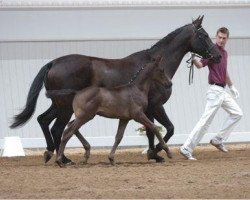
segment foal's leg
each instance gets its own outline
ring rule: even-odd
[[[128,123],[128,120],[121,120],[120,118],[118,128],[115,139],[115,142],[109,155],[109,159],[111,164],[113,165],[115,164],[114,159],[115,152],[117,148],[123,137],[124,133],[125,130]]]
[[[47,146],[47,151],[44,152],[44,162],[46,163],[50,160],[53,155],[53,153],[55,149],[55,145],[50,132],[49,128],[49,124],[55,119],[57,115],[57,111],[56,107],[52,104],[49,109],[42,114],[37,117],[38,122],[42,130],[45,137],[46,142]]]
[[[87,140],[85,139],[79,131],[78,129],[75,133],[76,136],[82,144],[85,150],[84,158],[85,158],[83,161],[83,163],[87,163],[88,158],[89,160],[90,155],[90,151],[91,147]],[[68,123],[68,127],[69,126],[75,121],[73,119],[72,121]]]
[[[56,161],[60,167],[63,167],[64,165],[63,160],[62,160],[64,155],[63,154],[65,147],[68,141],[72,136],[73,134],[80,135],[77,132],[78,130],[81,126],[89,121],[94,118],[95,114],[97,109],[96,108],[95,109],[96,105],[92,106],[88,106],[87,109],[84,110],[86,111],[81,113],[81,118],[76,118],[63,133],[63,135],[58,152],[57,156]]]
[[[80,119],[76,118],[73,122],[73,123],[70,124],[68,128],[66,128],[64,132],[63,133],[63,134],[59,149],[57,153],[57,156],[56,161],[59,166],[62,167],[66,164],[63,163],[63,153],[66,145],[68,141],[76,131],[80,128],[83,123]]]
[[[76,137],[79,139],[83,146],[85,150],[84,158],[83,163],[87,163],[88,160],[90,156],[90,151],[91,147],[87,140],[83,137],[79,131],[78,129],[75,133]]]
[[[149,128],[154,133],[158,139],[161,146],[166,152],[168,156],[171,156],[171,152],[170,152],[168,147],[164,141],[161,135],[157,129],[157,126],[148,119],[146,115],[142,112],[137,115],[139,116],[136,116],[135,120],[141,123],[145,126]]]

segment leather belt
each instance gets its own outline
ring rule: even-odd
[[[224,84],[214,83],[209,83],[212,85],[216,85],[224,88],[226,86]]]

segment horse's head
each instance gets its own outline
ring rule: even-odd
[[[204,58],[209,59],[216,63],[220,62],[220,60],[221,56],[219,51],[215,44],[211,41],[211,39],[206,31],[203,29],[202,24],[203,18],[204,16],[198,18],[192,22],[192,28],[194,32],[193,36],[190,42],[191,46],[191,51],[194,53],[198,54]]]
[[[152,59],[152,63],[149,64],[154,65],[154,69],[152,73],[152,76],[153,80],[154,80],[162,85],[167,88],[170,88],[172,86],[172,82],[170,78],[166,73],[163,65],[160,64],[160,63],[162,59],[162,57],[158,57],[160,56],[157,57]]]

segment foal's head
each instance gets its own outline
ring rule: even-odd
[[[160,65],[160,63],[162,59],[162,57],[155,57],[157,58],[153,58],[151,62],[146,65],[145,68],[148,68],[148,71],[147,76],[150,76],[151,79],[157,82],[167,88],[171,87],[172,85],[171,79],[169,77],[165,72],[163,65]]]

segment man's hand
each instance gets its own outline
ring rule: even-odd
[[[231,93],[235,99],[239,98],[239,94],[238,90],[233,86],[235,85],[231,85],[229,88]]]

